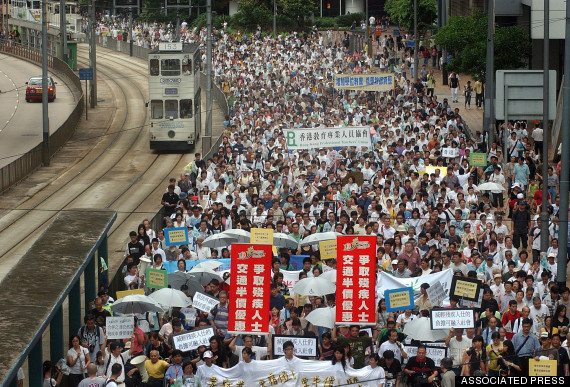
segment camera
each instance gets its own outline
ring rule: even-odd
[[[96,345],[92,344],[88,346],[90,347],[88,348],[90,353],[93,353],[95,348],[95,346]]]

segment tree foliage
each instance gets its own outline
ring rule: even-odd
[[[240,0],[238,4],[238,12],[233,17],[233,21],[234,25],[254,30],[257,25],[264,27],[268,26],[271,22],[273,13],[268,8],[263,0]]]
[[[310,17],[317,12],[318,8],[316,0],[278,0],[279,11],[287,16],[297,24],[299,31],[304,30],[305,24],[305,18]]]
[[[487,28],[487,16],[478,13],[473,16],[458,16],[450,18],[449,23],[438,31],[435,38],[437,43],[446,48],[453,57],[448,65],[450,70],[468,74],[485,79],[486,63]],[[531,47],[528,35],[524,29],[518,26],[502,27],[498,26],[495,28],[494,43],[495,69],[517,69],[525,66],[525,59],[529,56]]]
[[[386,0],[384,9],[390,16],[391,20],[403,26],[406,30],[413,31],[414,21],[414,0]],[[420,32],[424,32],[432,27],[437,17],[437,7],[436,0],[418,0],[417,6],[418,14],[418,29]]]

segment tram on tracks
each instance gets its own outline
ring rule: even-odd
[[[198,45],[178,42],[171,43],[161,43],[149,53],[148,59],[149,65],[149,100],[148,104],[150,121],[150,149],[160,151],[189,151],[194,148],[201,131],[201,122],[200,77],[201,59]]]

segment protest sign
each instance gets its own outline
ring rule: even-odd
[[[221,302],[217,299],[213,298],[200,292],[196,292],[193,299],[192,298],[192,303],[193,307],[202,311],[208,313],[217,305]]]
[[[359,90],[374,91],[386,91],[394,88],[394,74],[335,74],[334,79],[334,88],[337,89]]]
[[[445,330],[452,328],[461,328],[466,329],[471,328],[475,328],[475,313],[473,309],[459,309],[456,308],[452,309],[435,309],[431,310],[431,316],[430,321],[432,330],[440,329]]]
[[[459,149],[457,148],[445,147],[447,148],[442,148],[442,157],[449,158],[454,158],[459,156]]]
[[[535,359],[529,359],[529,376],[557,376],[557,360],[544,360],[544,359],[536,361]]]
[[[287,335],[273,335],[273,356],[284,356],[283,345],[286,341],[292,341],[294,345],[294,351],[296,356],[307,357],[318,357],[317,344],[317,338],[315,337],[289,336]]]
[[[426,356],[430,358],[434,361],[436,367],[440,367],[441,360],[447,356],[447,347],[434,346],[430,345],[426,345]],[[405,362],[406,364],[408,359],[417,356],[417,352],[418,346],[406,345],[405,344],[404,349],[408,356]]]
[[[485,153],[470,153],[469,162],[470,166],[483,166],[483,167],[487,166],[487,154]]]
[[[262,228],[251,228],[250,242],[253,244],[262,244],[273,245],[273,229],[269,228],[268,229]]]
[[[290,264],[293,268],[295,270],[301,270],[303,266],[303,259],[306,258],[311,257],[308,255],[291,255],[290,258]]]
[[[122,339],[129,338],[133,335],[134,329],[134,316],[109,317],[106,318],[106,333],[108,339]]]
[[[385,298],[384,292],[391,289],[395,289],[407,287],[412,287],[414,290],[414,299],[420,295],[420,287],[422,283],[427,283],[431,286],[435,285],[437,282],[441,282],[444,289],[449,289],[453,275],[453,272],[450,268],[442,271],[419,277],[405,278],[397,278],[392,275],[385,272],[380,272],[377,278],[376,291],[379,298]],[[445,306],[448,304],[448,298],[446,298],[442,305]]]
[[[438,304],[441,304],[448,296],[446,292],[441,283],[441,282],[437,281],[435,284],[431,285],[430,286],[426,291],[432,305],[434,306]]]
[[[325,241],[320,241],[319,244],[319,248],[320,256],[321,260],[333,259],[337,257],[337,241],[335,240],[329,240]]]
[[[210,338],[215,335],[215,330],[213,326],[204,328],[198,329],[178,334],[172,336],[173,340],[174,348],[186,352],[195,349],[201,345],[208,347]]]
[[[414,307],[413,289],[410,286],[405,288],[396,289],[385,291],[384,293],[386,305],[386,311],[389,312],[404,310],[409,309],[413,309]]]
[[[228,331],[234,333],[269,333],[269,321],[268,317],[271,275],[272,245],[233,244],[231,254],[231,267],[232,279],[230,283],[230,299],[229,308]]]
[[[284,130],[288,149],[292,150],[297,149],[306,149],[328,147],[341,147],[345,146],[366,147],[371,148],[371,135],[368,127],[340,127],[326,128],[325,127],[317,129],[300,128],[296,129],[288,129]]]
[[[165,242],[166,246],[181,245],[185,245],[189,244],[188,231],[186,227],[179,227],[175,228],[164,228]]]
[[[481,285],[481,281],[472,278],[453,276],[452,279],[450,289],[450,295],[454,295],[462,299],[477,302]]]
[[[439,170],[440,172],[439,176],[443,177],[446,176],[447,172],[447,167],[433,166],[426,166],[425,169],[425,173],[429,174],[431,175],[432,173],[436,174],[436,170]]]
[[[133,290],[117,291],[116,294],[116,298],[117,300],[126,296],[129,295],[137,294],[144,295],[144,289],[131,289]]]
[[[168,285],[168,273],[164,270],[155,269],[147,267],[146,270],[146,288],[152,288],[157,289],[166,288]]]
[[[339,258],[337,264],[336,313],[336,322],[344,324],[375,325],[375,312],[374,281],[376,266],[376,236],[338,236],[337,241],[337,254]]]
[[[185,323],[190,327],[195,327],[196,317],[196,313],[197,313],[196,309],[192,308],[181,308],[180,311],[184,316],[185,318]]]

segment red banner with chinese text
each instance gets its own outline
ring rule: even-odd
[[[272,249],[272,245],[242,244],[232,244],[231,257],[231,272],[230,289],[228,331],[234,333],[269,333],[269,312],[270,296]]]
[[[337,236],[337,272],[336,295],[336,324],[375,325],[375,308],[376,236],[352,236]]]

